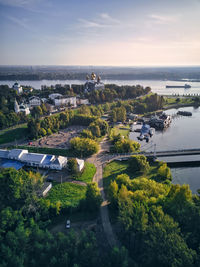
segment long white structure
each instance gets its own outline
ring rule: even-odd
[[[62,170],[67,164],[67,157],[60,156],[50,155],[35,153],[29,153],[28,150],[24,149],[20,149],[4,150],[0,149],[0,158],[5,159],[9,159],[18,161],[23,163],[26,165],[34,167],[45,168],[49,169]],[[81,171],[84,167],[84,160],[78,159],[77,158],[77,162],[79,171]]]

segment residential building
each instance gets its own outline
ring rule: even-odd
[[[76,97],[58,97],[60,98],[55,98],[54,101],[55,106],[64,106],[69,105],[75,107],[77,106],[76,99]]]
[[[41,104],[41,99],[40,98],[36,96],[33,96],[29,98],[29,103],[31,107],[38,106],[42,105]]]

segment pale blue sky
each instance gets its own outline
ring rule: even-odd
[[[129,65],[133,66],[140,65],[200,65],[200,0],[101,0],[96,1],[86,0],[0,0],[0,32],[1,36],[0,49],[0,64],[46,65]]]

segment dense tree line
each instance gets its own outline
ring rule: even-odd
[[[126,174],[118,175],[116,179],[111,182],[109,188],[109,197],[112,207],[118,214],[118,221],[121,226],[119,235],[122,242],[130,252],[132,258],[137,266],[146,266],[150,267],[159,266],[181,266],[199,266],[200,262],[200,196],[194,195],[193,197],[189,185],[174,185],[170,183],[171,175],[169,169],[166,164],[160,163],[159,172],[150,178],[145,178],[147,172],[150,167],[144,156],[134,156],[130,161],[130,171],[135,175],[135,171],[139,172],[142,177],[133,179]]]
[[[6,267],[10,266],[15,267],[61,266],[72,266],[89,267],[98,266],[96,267],[128,266],[128,254],[124,247],[121,251],[116,248],[106,251],[104,250],[100,252],[95,236],[93,232],[84,232],[78,233],[68,230],[67,234],[59,232],[53,233],[48,230],[48,226],[50,222],[48,215],[46,220],[43,213],[42,203],[37,193],[38,188],[41,188],[43,180],[40,174],[22,171],[24,170],[17,171],[13,169],[1,169],[0,172],[0,237],[0,244],[1,266]],[[86,194],[86,200],[87,204],[91,213],[98,208],[101,202],[100,194],[96,184],[91,183],[88,186]],[[103,257],[99,254],[103,252]]]
[[[6,85],[0,85],[0,129],[2,129],[10,127],[15,125],[19,123],[26,122],[27,120],[27,116],[26,116],[22,113],[16,114],[14,111],[14,103],[15,99],[18,99],[19,97],[16,92],[16,91],[10,88]]]
[[[29,137],[32,139],[41,137],[47,135],[51,135],[51,134],[56,132],[60,129],[63,129],[71,125],[80,125],[87,126],[91,123],[97,119],[97,117],[95,116],[88,116],[80,114],[76,114],[74,111],[70,110],[66,110],[66,111],[61,113],[57,115],[49,116],[41,120],[37,119],[30,119],[28,122],[28,129]]]
[[[93,103],[100,103],[111,102],[117,99],[125,100],[126,99],[133,99],[135,98],[149,93],[152,90],[148,87],[145,88],[145,89],[141,86],[140,85],[134,86],[119,86],[114,84],[110,84],[105,86],[107,87],[103,90],[96,90],[86,94],[86,96],[92,104]]]

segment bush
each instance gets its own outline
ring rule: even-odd
[[[77,156],[85,157],[89,156],[98,152],[99,148],[99,147],[98,143],[93,140],[92,140],[88,138],[84,138],[74,137],[76,138],[72,138],[70,142],[71,146],[71,150],[72,148],[74,152]]]
[[[138,172],[146,173],[150,168],[149,162],[148,162],[146,157],[142,155],[135,155],[137,156],[132,156],[130,160],[131,162],[130,161],[130,166],[131,170],[135,172],[140,171]]]
[[[74,158],[72,158],[68,160],[67,163],[67,168],[69,172],[73,175],[75,175],[79,173],[78,164],[76,159]]]
[[[97,211],[99,208],[102,202],[102,198],[100,192],[100,191],[96,183],[90,183],[87,185],[86,196],[86,209],[90,211]]]

